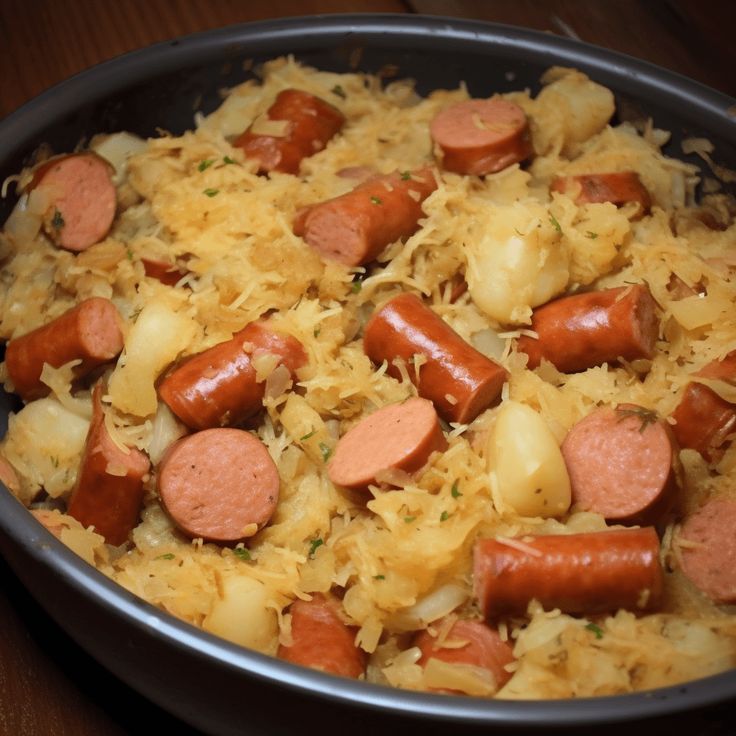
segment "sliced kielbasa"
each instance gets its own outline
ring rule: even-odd
[[[362,420],[348,431],[338,442],[333,457],[328,466],[328,474],[333,483],[346,487],[359,489],[381,481],[381,474],[394,470],[411,473],[425,465],[432,452],[446,450],[447,444],[435,410],[431,402],[421,398],[412,398],[402,403],[385,406]]]
[[[278,356],[281,362],[292,374],[307,362],[306,354],[300,342],[293,337],[275,332],[262,322],[253,322],[228,340],[186,360],[165,377],[159,386],[159,395],[180,420],[193,429],[207,429],[221,426],[238,424],[257,413],[261,409],[265,391],[265,381],[257,382],[257,374],[252,362],[258,355],[268,353]]]
[[[144,491],[143,482],[150,469],[148,456],[135,448],[130,447],[123,449],[116,444],[107,430],[101,401],[102,385],[98,382],[93,391],[93,414],[78,477],[68,505],[68,513],[86,527],[90,526],[110,544],[119,545],[127,541],[131,532],[138,522]]]
[[[278,502],[280,482],[276,466],[264,444],[255,436],[243,430],[228,428],[216,428],[195,433],[174,443],[161,461],[158,474],[158,488],[164,506],[176,524],[184,533],[193,538],[199,537],[216,542],[236,542],[251,536],[266,525],[275,511]]]
[[[166,285],[173,286],[177,284],[185,274],[175,263],[144,257],[141,261],[144,267],[145,275],[155,279]]]
[[[297,600],[290,606],[292,643],[290,647],[281,645],[278,650],[278,657],[289,662],[345,677],[358,678],[365,673],[366,655],[355,643],[356,629],[345,624],[338,614],[339,604],[337,600],[315,593],[311,601]]]
[[[55,368],[77,359],[83,361],[73,370],[77,378],[83,377],[99,366],[112,360],[122,351],[124,340],[120,315],[111,300],[99,297],[91,297],[52,321],[8,343],[5,358],[6,368],[17,393],[26,401],[42,397],[50,391],[40,380],[44,362]]]
[[[493,98],[486,100],[468,100],[451,105],[438,113],[430,123],[430,135],[442,152],[442,167],[446,170],[461,174],[484,175],[498,171],[530,157],[533,151],[527,118],[522,108],[513,102],[499,98]]]
[[[508,373],[505,369],[479,352],[459,336],[450,326],[412,294],[404,293],[392,299],[375,312],[365,327],[363,342],[365,354],[375,363],[388,362],[388,374],[400,378],[401,372],[392,361],[398,358],[405,361],[408,374],[417,387],[420,396],[431,400],[442,417],[448,421],[469,423],[499,397]],[[417,379],[414,365],[415,355],[424,356],[424,362],[420,362]]]
[[[684,545],[680,547],[682,569],[686,576],[703,592],[715,602],[721,604],[736,604],[736,500],[724,497],[717,497],[711,499],[686,519],[680,530],[680,539],[693,543],[693,547]]]
[[[663,574],[659,559],[659,540],[653,527],[586,533],[522,537],[511,540],[483,539],[476,542],[474,549],[474,590],[485,618],[524,614],[530,601],[535,598],[545,609],[560,608],[563,612],[584,614],[614,611],[620,608],[635,611],[653,610],[659,606],[663,587]]]
[[[573,502],[582,510],[598,513],[610,521],[635,524],[656,523],[662,520],[674,502],[678,487],[674,466],[677,450],[669,427],[652,411],[638,405],[622,404],[616,408],[604,407],[593,411],[572,427],[560,446],[570,478]]]
[[[302,238],[324,258],[352,266],[362,265],[375,259],[388,244],[412,234],[417,230],[419,219],[423,216],[422,203],[438,186],[430,168],[417,171],[372,177],[346,194],[303,209],[297,215],[293,225],[293,232]]]
[[[44,230],[55,244],[71,251],[82,251],[105,238],[113,223],[116,209],[116,190],[112,180],[113,168],[105,159],[91,152],[59,156],[43,163],[34,172],[28,189],[37,189],[38,193],[48,198],[48,204],[43,219]]]
[[[333,136],[340,131],[345,122],[345,117],[341,112],[325,101],[309,93],[295,89],[288,89],[280,92],[266,114],[268,120],[284,122],[284,130],[277,135],[260,134],[253,131],[253,127],[248,128],[233,144],[243,150],[247,158],[255,159],[259,164],[259,174],[274,171],[297,174],[302,160],[322,150]]]
[[[637,173],[629,171],[627,172],[575,175],[555,178],[550,187],[552,191],[563,193],[573,197],[576,204],[597,203],[609,202],[619,207],[630,202],[636,202],[640,205],[639,217],[649,212],[651,205],[651,198],[649,193],[642,183]]]
[[[533,311],[531,329],[538,333],[538,339],[524,335],[517,341],[518,350],[529,355],[528,367],[532,369],[538,367],[543,358],[553,363],[558,370],[567,373],[580,371],[622,358],[627,361],[653,357],[659,328],[659,321],[656,311],[656,304],[645,284],[634,285],[578,294],[554,300]]]

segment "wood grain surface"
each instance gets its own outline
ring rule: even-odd
[[[733,36],[736,25],[736,2],[709,0],[355,0],[69,0],[0,0],[0,42],[3,72],[0,87],[0,118],[47,88],[92,65],[131,50],[188,33],[238,23],[269,18],[341,12],[424,13],[500,22],[543,30],[624,52],[693,78],[732,96],[736,95]],[[0,736],[124,736],[157,729],[166,734],[195,734],[192,729],[155,707],[96,664],[49,620],[0,560]],[[727,735],[727,705],[660,724],[625,728],[628,733],[676,733],[687,727],[690,736]],[[317,732],[305,727],[304,734]]]

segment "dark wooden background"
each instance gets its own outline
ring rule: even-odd
[[[96,63],[155,42],[206,29],[255,20],[320,13],[349,12],[419,13],[470,18],[523,26],[575,38],[641,58],[697,80],[736,97],[736,52],[733,39],[736,28],[736,0],[355,0],[343,2],[339,0],[0,0],[0,118],[6,115],[48,87]],[[99,667],[47,619],[0,560],[0,736],[125,736],[159,729],[165,733],[187,736],[196,732],[155,707]],[[690,736],[725,736],[736,732],[729,714],[729,705],[640,727],[621,726],[618,730],[633,733],[686,733]],[[316,724],[305,724],[303,734],[316,733]]]

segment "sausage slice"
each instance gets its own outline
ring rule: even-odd
[[[113,167],[103,158],[91,152],[59,156],[46,162],[35,170],[29,189],[36,189],[50,198],[43,222],[45,232],[56,245],[72,251],[82,251],[105,238],[111,227],[116,212],[116,190],[112,180]]]
[[[646,285],[635,285],[573,295],[552,301],[533,311],[531,329],[538,333],[538,339],[527,336],[520,337],[517,343],[518,350],[529,355],[528,368],[537,368],[543,358],[551,362],[562,372],[568,373],[580,371],[622,358],[628,361],[653,357],[659,328],[655,302]]]
[[[98,382],[93,391],[93,413],[77,481],[70,499],[67,513],[78,520],[85,527],[94,526],[96,532],[104,537],[106,542],[113,545],[120,545],[127,541],[130,533],[137,524],[144,493],[143,480],[150,470],[150,462],[146,455],[135,448],[121,449],[112,439],[106,427],[101,399],[102,385]]]
[[[402,403],[385,406],[362,420],[348,431],[337,444],[333,458],[328,466],[328,474],[334,484],[357,489],[379,482],[381,474],[393,470],[398,470],[411,473],[425,465],[432,452],[445,450],[447,445],[435,410],[431,402],[421,398],[412,398]]]
[[[474,549],[474,590],[484,616],[489,619],[501,616],[524,614],[530,601],[536,598],[545,609],[560,608],[563,612],[584,614],[613,611],[622,608],[633,611],[653,610],[659,606],[663,588],[663,575],[659,560],[659,540],[653,527],[588,533],[521,537],[507,542],[496,539],[483,539],[476,542]]]
[[[363,340],[364,352],[375,363],[388,362],[388,373],[399,379],[402,374],[393,361],[398,358],[405,360],[409,377],[416,384],[419,395],[432,401],[440,415],[448,421],[464,423],[471,422],[494,401],[499,397],[508,373],[505,369],[479,352],[459,336],[450,326],[412,294],[404,293],[392,299],[375,312],[365,327]],[[419,368],[419,379],[414,366],[415,355],[425,356]]]
[[[418,220],[423,216],[422,203],[438,186],[430,168],[425,168],[415,172],[406,172],[370,178],[346,194],[306,208],[298,213],[293,225],[294,234],[301,237],[324,258],[351,266],[361,265],[374,260],[387,245],[414,233],[418,227]]]
[[[99,297],[91,297],[52,321],[8,343],[5,358],[7,370],[18,394],[27,401],[45,396],[50,391],[40,380],[44,362],[56,368],[78,358],[83,362],[73,370],[78,378],[85,376],[97,367],[112,360],[122,351],[124,340],[120,315],[111,300]]]
[[[421,651],[422,655],[417,663],[424,668],[430,659],[434,658],[451,664],[470,665],[488,671],[499,689],[510,679],[511,675],[504,667],[514,660],[512,645],[502,640],[497,631],[481,621],[473,620],[458,620],[449,631],[445,639],[449,646],[445,647],[438,646],[437,639],[425,630],[416,637],[414,643]],[[438,622],[434,626],[439,629],[443,623]],[[459,692],[452,689],[445,692]]]
[[[570,477],[573,502],[582,510],[599,513],[608,520],[620,523],[654,523],[661,519],[671,507],[678,487],[674,467],[677,450],[667,425],[654,412],[636,405],[624,404],[615,408],[605,407],[595,410],[580,421],[570,430],[560,448]]]
[[[680,531],[680,538],[696,545],[692,547],[681,546],[682,571],[695,585],[715,602],[721,604],[736,603],[736,500],[721,497],[711,499],[692,515],[687,518]]]
[[[173,286],[177,284],[185,274],[176,264],[156,259],[146,258],[141,258],[144,268],[146,276],[153,278],[166,285]]]
[[[438,113],[430,124],[430,133],[433,140],[443,150],[442,167],[446,170],[462,174],[483,175],[495,172],[528,158],[533,152],[527,117],[522,108],[512,102],[499,98],[493,98],[488,100],[468,100],[451,105]]]
[[[640,205],[639,216],[648,213],[651,207],[651,196],[635,171],[611,173],[589,174],[561,177],[556,178],[550,187],[552,191],[567,194],[573,198],[576,204],[597,203],[609,202],[619,207],[630,202],[636,202]]]
[[[199,432],[179,440],[168,450],[159,467],[158,488],[164,506],[176,524],[184,533],[193,538],[199,537],[216,542],[235,542],[251,536],[266,525],[275,511],[278,502],[280,481],[277,469],[265,446],[257,437],[243,430],[226,428],[216,428]]]
[[[199,430],[240,423],[260,411],[265,392],[265,381],[258,382],[252,359],[263,353],[275,354],[292,374],[307,361],[303,346],[293,337],[275,332],[262,322],[254,322],[245,327],[232,338],[188,359],[166,376],[159,386],[159,395],[176,416],[189,427]]]
[[[365,654],[355,643],[356,629],[344,623],[338,614],[339,604],[335,599],[326,597],[320,594],[314,594],[312,601],[297,600],[290,606],[291,620],[292,646],[279,646],[277,657],[296,664],[344,677],[359,678],[365,672],[366,660]]]
[[[294,174],[298,173],[301,161],[323,149],[331,138],[340,131],[345,122],[345,118],[341,112],[325,101],[304,91],[295,89],[287,89],[279,93],[274,103],[266,113],[268,120],[275,121],[283,121],[283,129],[273,135],[256,133],[254,126],[249,127],[233,144],[244,150],[246,157],[259,161],[259,173],[276,171]]]

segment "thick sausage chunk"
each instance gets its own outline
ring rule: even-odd
[[[560,608],[563,612],[584,614],[614,611],[620,608],[636,611],[654,610],[659,606],[663,585],[663,575],[659,560],[659,540],[653,527],[575,534],[520,537],[507,543],[496,539],[484,539],[477,541],[474,550],[474,590],[485,618],[524,614],[530,601],[536,598],[545,609]]]
[[[447,421],[469,423],[498,398],[507,376],[505,369],[479,352],[465,341],[445,322],[414,295],[403,293],[389,301],[372,316],[365,328],[363,341],[365,354],[376,364],[388,361],[388,374],[400,379],[401,372],[393,362],[397,358],[405,361],[408,374],[417,387],[419,395],[433,402],[440,415]]]
[[[680,539],[693,544],[693,546],[683,544],[680,548],[683,572],[695,585],[715,602],[721,604],[729,604],[736,603],[736,501],[728,498],[713,498],[693,514],[687,518],[681,528]]]
[[[606,407],[595,410],[580,421],[570,430],[562,444],[561,449],[570,478],[573,501],[580,509],[597,513],[616,523],[654,523],[662,519],[673,503],[678,488],[674,465],[677,449],[667,425],[653,412],[640,406],[625,404],[614,409]]]
[[[382,482],[381,475],[396,470],[412,473],[425,465],[432,452],[445,450],[447,445],[435,410],[431,402],[421,398],[412,398],[402,403],[386,406],[365,418],[353,427],[339,440],[328,468],[329,477],[335,484],[356,489]]]
[[[93,297],[84,301],[52,321],[8,343],[5,358],[8,374],[14,385],[16,392],[26,401],[42,397],[48,393],[48,389],[40,380],[44,362],[55,368],[77,359],[83,361],[73,370],[78,378],[85,376],[97,367],[112,360],[122,351],[124,339],[121,327],[122,321],[113,303],[106,298]]]
[[[275,511],[279,497],[280,481],[276,466],[264,444],[255,436],[243,430],[227,428],[217,428],[202,431],[179,440],[168,450],[159,467],[158,487],[164,506],[180,529],[192,538],[198,537],[217,542],[236,542],[251,536],[266,525]]]
[[[143,497],[143,481],[150,468],[150,463],[146,455],[134,448],[121,449],[113,440],[105,425],[105,419],[101,401],[102,385],[98,383],[93,390],[93,413],[78,478],[68,506],[68,513],[86,527],[92,525],[97,533],[103,536],[106,542],[113,545],[123,544],[137,524]]]
[[[297,174],[302,160],[322,150],[328,142],[344,125],[345,119],[341,112],[320,98],[298,89],[287,89],[279,93],[274,103],[268,110],[266,115],[273,128],[282,128],[272,134],[256,132],[257,127],[251,126],[234,142],[235,146],[243,149],[247,157],[259,161],[259,174],[274,171]],[[277,121],[282,121],[281,127]]]
[[[649,212],[651,205],[651,198],[649,193],[642,183],[636,172],[627,172],[577,175],[573,176],[559,177],[552,182],[551,190],[569,195],[573,198],[576,204],[598,203],[609,202],[619,207],[630,202],[637,202],[640,206],[639,213],[640,217]]]
[[[188,359],[166,376],[159,386],[159,395],[177,417],[189,427],[200,430],[227,425],[236,425],[260,411],[265,391],[265,381],[258,382],[253,360],[266,353],[277,356],[291,374],[306,363],[307,358],[301,343],[293,337],[276,333],[262,322],[254,322],[245,327],[232,338]]]
[[[438,186],[430,169],[426,168],[415,172],[406,172],[370,178],[346,194],[306,208],[298,213],[293,226],[294,233],[302,238],[324,258],[352,266],[362,265],[375,259],[388,244],[412,234],[418,229],[418,221],[423,216],[422,203]]]
[[[116,190],[112,180],[113,169],[107,161],[96,154],[89,152],[58,157],[46,162],[36,169],[29,188],[37,190],[38,194],[49,200],[44,217],[44,230],[55,244],[71,251],[82,251],[105,238],[110,229],[115,216],[116,204]]]
[[[474,620],[458,620],[447,633],[442,645],[427,631],[420,632],[413,644],[421,649],[422,655],[417,664],[425,668],[430,659],[437,659],[450,664],[467,665],[484,670],[492,677],[498,690],[512,677],[504,666],[514,661],[513,650],[510,643],[503,641],[497,631],[483,622]],[[433,626],[439,629],[443,623],[439,622]],[[453,689],[448,692],[459,692]]]
[[[518,349],[529,356],[528,367],[532,369],[538,367],[543,358],[553,363],[559,371],[567,373],[580,371],[622,358],[627,361],[653,357],[659,326],[655,302],[646,285],[635,285],[573,295],[552,301],[533,311],[531,329],[538,333],[538,339],[524,335],[517,341]]]
[[[495,172],[528,158],[533,152],[528,123],[525,113],[517,104],[500,98],[494,98],[487,100],[469,100],[457,103],[444,109],[435,116],[430,125],[430,135],[443,152],[442,165],[445,170],[462,174],[483,175]]]
[[[364,673],[366,664],[366,655],[355,643],[356,630],[343,622],[338,613],[339,603],[334,599],[316,593],[311,601],[296,600],[290,607],[291,621],[292,646],[281,645],[278,650],[278,657],[289,662],[345,677],[358,678]]]
[[[173,286],[177,284],[185,274],[176,264],[156,259],[142,258],[141,260],[143,264],[146,276],[153,278],[166,285]]]
[[[673,431],[680,446],[698,451],[708,461],[718,461],[722,455],[731,435],[736,434],[736,405],[728,402],[707,386],[696,382],[687,383],[682,397],[672,416],[675,420]],[[701,377],[732,382],[736,382],[736,351],[732,351],[722,361],[713,361],[696,374]]]

